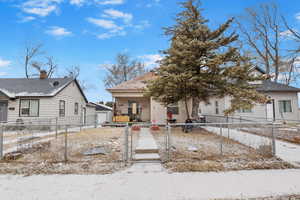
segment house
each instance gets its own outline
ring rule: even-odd
[[[49,123],[49,119],[53,124],[53,119],[57,119],[59,123],[78,123],[80,122],[85,123],[90,110],[87,99],[84,94],[77,80],[72,78],[47,78],[47,75],[43,72],[41,72],[40,77],[27,79],[23,78],[0,78],[0,121],[5,122],[17,122],[36,121]]]
[[[300,119],[298,109],[299,109],[298,100],[298,92],[300,92],[300,89],[271,81],[271,80],[258,81],[260,82],[251,83],[257,85],[257,91],[266,95],[269,100],[267,104],[257,104],[251,109],[240,109],[230,116],[231,120],[232,119],[247,121],[295,121]],[[229,108],[231,103],[231,98],[228,96],[220,99],[214,98],[210,98],[209,103],[210,104],[200,103],[199,110],[200,114],[208,117],[211,116],[223,116],[223,111]],[[257,67],[253,73],[261,75],[266,73],[261,69]],[[224,121],[220,117],[219,120]]]
[[[154,72],[149,72],[132,80],[127,81],[107,90],[112,94],[112,95],[115,100],[114,115],[119,116],[128,116],[130,121],[139,121],[157,123],[165,123],[167,119],[167,113],[169,112],[173,113],[172,117],[179,123],[186,121],[186,110],[183,102],[179,102],[175,104],[166,107],[157,102],[152,98],[145,97],[143,94],[144,89],[146,86],[146,81],[152,80],[156,77]],[[242,109],[234,113],[231,117],[238,119],[245,119],[249,121],[265,121],[288,120],[299,120],[298,103],[298,93],[300,89],[282,84],[273,82],[269,80],[250,83],[256,85],[258,91],[268,96],[270,100],[267,104],[257,104],[251,109]],[[199,110],[199,114],[209,116],[224,116],[223,111],[230,107],[230,97],[228,96],[221,99],[211,98],[210,100],[210,104],[200,103]],[[255,75],[265,74],[265,71],[255,66],[253,73]],[[192,106],[192,101],[188,100],[188,108],[191,112]],[[225,119],[224,117],[219,119]]]
[[[114,116],[128,116],[130,121],[137,121],[157,123],[166,123],[167,117],[167,111],[171,111],[173,114],[173,118],[176,119],[176,122],[184,122],[186,119],[186,112],[185,107],[183,102],[178,102],[177,104],[171,105],[167,108],[156,101],[152,98],[144,96],[143,91],[146,86],[146,82],[155,78],[155,72],[149,72],[132,80],[127,81],[116,86],[112,88],[107,89],[112,95],[114,99],[115,103],[114,108]],[[191,101],[187,102],[190,110],[192,106]]]
[[[100,124],[110,122],[112,121],[112,110],[114,110],[110,107],[103,104],[97,103],[91,103],[94,104],[96,109],[95,110],[96,116],[97,114],[97,123]]]

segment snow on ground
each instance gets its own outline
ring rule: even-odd
[[[300,164],[300,145],[293,144],[288,142],[284,142],[280,140],[276,139],[275,145],[276,155],[277,156],[285,161],[295,164]],[[230,139],[232,139],[248,146],[252,147],[256,149],[261,145],[266,145],[270,144],[271,140],[271,139],[266,137],[252,134],[234,129],[230,129],[229,132]],[[206,129],[206,130],[214,133],[220,135],[220,128],[207,126],[206,127],[202,127]]]
[[[300,170],[295,169],[283,170],[263,170],[241,171],[224,172],[220,173],[213,172],[209,173],[168,173],[157,165],[153,166],[153,164],[137,164],[132,166],[133,171],[129,169],[118,173],[106,175],[63,175],[41,176],[43,175],[25,177],[12,175],[0,175],[0,189],[1,199],[28,200],[34,199],[51,200],[49,199],[64,200],[66,199],[79,200],[85,199],[90,200],[99,199],[112,200],[120,200],[124,199],[137,200],[193,200],[223,198],[246,198],[261,197],[294,194],[300,194]],[[150,170],[144,170],[147,165]]]

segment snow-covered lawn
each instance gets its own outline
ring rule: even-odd
[[[300,145],[294,144],[276,139],[275,146],[276,152],[276,156],[277,156],[285,161],[295,164],[299,164],[300,166]],[[238,130],[239,129],[229,129],[230,133],[230,138],[248,146],[252,147],[256,149],[261,145],[266,145],[271,143],[271,139],[267,137],[261,136]],[[202,127],[209,131],[220,135],[220,129],[216,127],[215,127],[205,126],[207,127]]]
[[[133,166],[134,170],[127,170],[113,174],[105,175],[48,175],[44,176],[38,175],[26,177],[11,175],[0,175],[0,191],[1,199],[28,200],[48,200],[52,199],[61,200],[69,199],[76,200],[96,200],[100,199],[107,200],[192,200],[206,199],[229,198],[241,199],[282,195],[296,194],[300,194],[300,170],[293,169],[285,170],[262,170],[240,171],[216,173],[215,172],[205,173],[193,172],[195,173],[168,173],[157,166],[152,167],[148,165],[149,170],[145,172],[145,166]],[[150,170],[155,169],[155,171]]]

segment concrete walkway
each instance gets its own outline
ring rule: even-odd
[[[158,147],[151,133],[150,132],[149,128],[141,128],[141,131],[140,131],[138,144],[135,150],[134,160],[137,161],[148,161],[148,162],[160,160],[160,157],[158,153]]]
[[[131,173],[127,170],[113,174],[103,175],[37,175],[25,177],[14,175],[0,175],[0,189],[1,199],[6,200],[54,200],[52,199],[61,200],[69,199],[76,200],[96,200],[100,199],[111,200],[195,200],[227,198],[242,199],[260,197],[295,194],[300,194],[300,170],[291,169],[289,170],[263,170],[237,171],[217,173],[213,172],[209,173],[168,173],[163,171],[143,173],[140,171]]]

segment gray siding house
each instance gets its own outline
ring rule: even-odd
[[[0,79],[0,122],[10,122],[14,123],[18,121],[26,122],[27,121],[43,121],[47,122],[48,119],[58,119],[60,123],[65,122],[74,123],[85,122],[87,114],[88,102],[77,80],[72,78],[49,78],[41,76],[40,78],[32,78],[28,79],[20,78],[16,78]]]
[[[266,80],[259,82],[251,83],[257,85],[257,91],[258,91],[266,95],[270,99],[267,104],[259,104],[255,105],[252,109],[244,109],[237,111],[232,115],[230,117],[238,119],[253,121],[296,121],[300,120],[299,116],[298,93],[300,89],[282,84],[280,83],[276,83],[270,80]],[[199,111],[200,115],[215,116],[220,116],[219,120],[222,120],[221,116],[223,116],[223,111],[230,107],[231,101],[231,97],[227,96],[221,99],[213,98],[210,99],[210,104],[207,105],[203,103],[200,104]],[[259,68],[256,67],[256,71],[253,73],[260,74],[264,74],[265,72]]]

